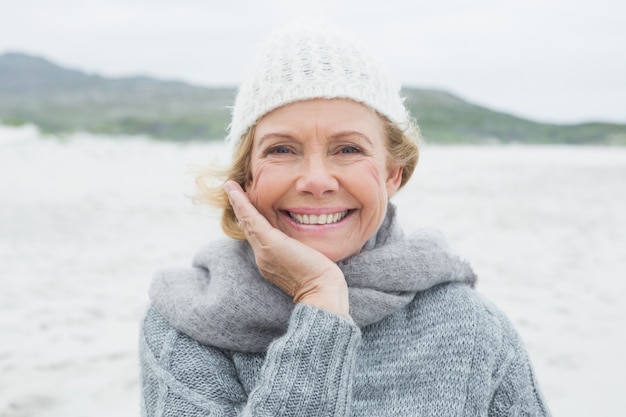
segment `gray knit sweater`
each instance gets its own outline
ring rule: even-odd
[[[141,347],[144,411],[146,416],[326,416],[331,417],[364,416],[549,416],[540,394],[529,361],[517,335],[503,315],[464,284],[444,284],[419,293],[409,305],[375,324],[359,329],[354,323],[310,306],[299,304],[293,311],[286,334],[276,339],[265,353],[242,353],[203,345],[176,330],[153,309],[149,310],[144,323]]]
[[[240,312],[255,304],[251,311],[261,316],[268,313],[267,293],[258,299],[229,298],[230,291],[211,290],[211,284],[220,268],[202,256],[197,257],[193,272],[158,274],[151,292],[153,303],[143,322],[140,347],[143,389],[143,414],[150,417],[179,416],[321,416],[334,417],[363,416],[548,416],[523,345],[508,320],[494,307],[471,288],[475,277],[460,259],[451,256],[442,244],[430,244],[422,237],[400,259],[395,256],[407,239],[397,233],[392,221],[386,223],[360,256],[340,265],[346,275],[358,271],[349,284],[376,296],[350,298],[350,303],[362,304],[357,309],[378,311],[383,316],[367,324],[339,317],[317,308],[303,304],[289,306],[285,317],[272,315],[256,319],[255,323],[275,323],[270,332],[279,332],[267,343],[263,342],[267,331],[249,333],[253,343],[245,343],[242,325],[231,332],[232,317],[242,320],[253,320]],[[412,270],[414,274],[411,294],[375,285],[376,279],[386,281],[385,274],[401,275]],[[217,255],[217,264],[238,270],[247,257],[244,251],[230,260],[241,263],[223,262],[227,257]],[[395,265],[386,272],[372,267],[371,260],[379,262],[390,255]],[[393,253],[375,250],[394,246]],[[395,285],[405,288],[404,279],[398,279]],[[227,245],[222,249],[232,255],[234,249]],[[372,269],[378,276],[363,277]],[[215,301],[216,294],[225,299],[225,303]],[[193,291],[201,295],[194,299]],[[263,278],[251,276],[252,281]],[[173,291],[181,290],[183,297]],[[243,280],[236,285],[247,285]]]

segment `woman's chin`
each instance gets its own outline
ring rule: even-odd
[[[299,240],[304,244],[316,250],[324,255],[332,261],[335,262],[345,259],[353,255],[358,252],[358,250],[348,247],[343,246],[339,247],[335,245],[333,241],[326,241],[322,242],[308,239],[304,240],[305,241]]]

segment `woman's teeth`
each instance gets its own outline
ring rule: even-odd
[[[316,224],[320,225],[329,224],[335,223],[343,219],[348,214],[348,210],[336,213],[322,214],[318,215],[312,214],[298,214],[289,212],[290,217],[297,222],[303,224]]]

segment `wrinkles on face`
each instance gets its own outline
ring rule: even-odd
[[[397,188],[391,179],[391,171],[387,169],[387,154],[382,122],[379,116],[367,107],[349,100],[320,100],[292,103],[265,116],[257,123],[251,161],[252,182],[247,186],[249,199],[257,209],[273,226],[290,236],[318,250],[335,261],[357,253],[365,243],[377,230],[385,216],[388,199]],[[348,213],[326,223],[299,222],[303,215],[317,217],[326,214]]]

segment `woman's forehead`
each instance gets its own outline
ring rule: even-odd
[[[312,99],[292,103],[278,108],[262,117],[256,125],[255,132],[255,138],[261,138],[270,134],[285,135],[296,135],[302,132],[308,132],[321,129],[327,135],[335,136],[352,132],[359,132],[367,136],[378,135],[383,132],[383,120],[374,110],[362,104],[349,99]]]

